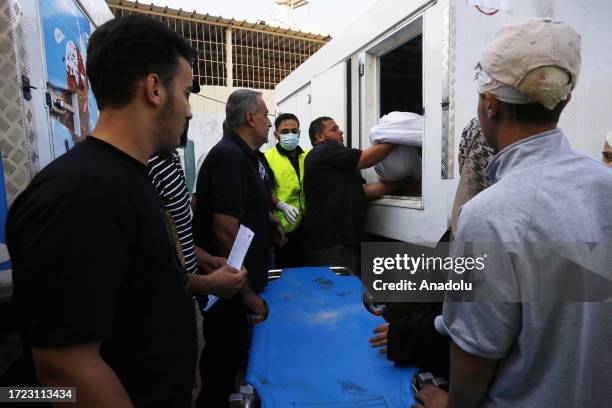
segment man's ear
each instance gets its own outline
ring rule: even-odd
[[[247,112],[246,115],[246,123],[248,127],[255,127],[254,115],[255,114],[251,112]]]
[[[318,133],[316,134],[315,135],[315,140],[317,144],[325,141],[324,135],[322,133]]]
[[[157,107],[162,106],[164,98],[166,95],[165,90],[158,75],[156,74],[149,74],[144,81],[145,93],[147,101]]]

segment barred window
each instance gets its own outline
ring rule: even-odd
[[[184,37],[198,53],[193,65],[194,76],[201,85],[229,86],[262,89],[272,89],[326,43],[330,37],[321,37],[317,39],[301,38],[297,35],[268,32],[261,29],[252,29],[241,27],[232,23],[213,23],[180,15],[180,11],[173,10],[173,14],[166,15],[162,12],[153,12],[149,10],[122,6],[125,1],[119,1],[120,5],[108,3],[115,17],[136,14],[143,14],[160,21]],[[228,78],[226,47],[226,31],[229,27],[232,31],[232,84],[228,83]]]
[[[233,77],[235,86],[263,89],[272,89],[321,47],[322,43],[280,35],[271,34],[236,28],[233,31]]]
[[[226,86],[225,32],[224,27],[204,23],[200,23],[180,18],[176,18],[144,13],[133,10],[120,9],[110,7],[115,17],[137,14],[144,14],[167,25],[171,29],[182,35],[197,53],[196,59],[193,62],[193,71],[194,77],[198,79],[200,85],[211,85]]]

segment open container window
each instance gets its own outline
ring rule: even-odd
[[[419,32],[414,34],[407,40],[378,57],[378,67],[379,79],[378,83],[379,107],[379,118],[392,112],[409,112],[424,115],[423,94],[423,34]],[[415,179],[405,187],[393,195],[388,195],[379,200],[379,204],[392,204],[404,206],[422,207],[422,179]],[[418,154],[422,159],[422,147],[416,147]]]
[[[423,114],[423,64],[422,35],[419,35],[380,57],[380,116],[396,111]]]

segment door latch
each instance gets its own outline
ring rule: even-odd
[[[23,96],[25,100],[30,101],[32,97],[31,93],[31,89],[37,89],[36,87],[32,86],[31,87],[30,80],[27,76],[23,75],[21,77],[22,84],[22,88]]]

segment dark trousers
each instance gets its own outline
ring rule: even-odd
[[[360,277],[360,248],[357,246],[350,246],[338,245],[327,248],[319,249],[310,249],[303,251],[309,266],[339,266],[347,268],[356,276]]]
[[[201,355],[199,366],[202,383],[202,387],[196,404],[197,408],[220,408],[229,406],[228,400],[231,393],[236,392],[235,383],[237,374],[247,366],[248,334],[247,310],[242,303],[239,296],[229,299],[219,299],[215,305],[205,314],[203,324],[203,333],[205,345]]]
[[[276,268],[282,269],[287,268],[302,267],[306,265],[302,253],[302,229],[301,225],[298,229],[286,234],[288,241],[284,247],[280,248],[276,247]]]

